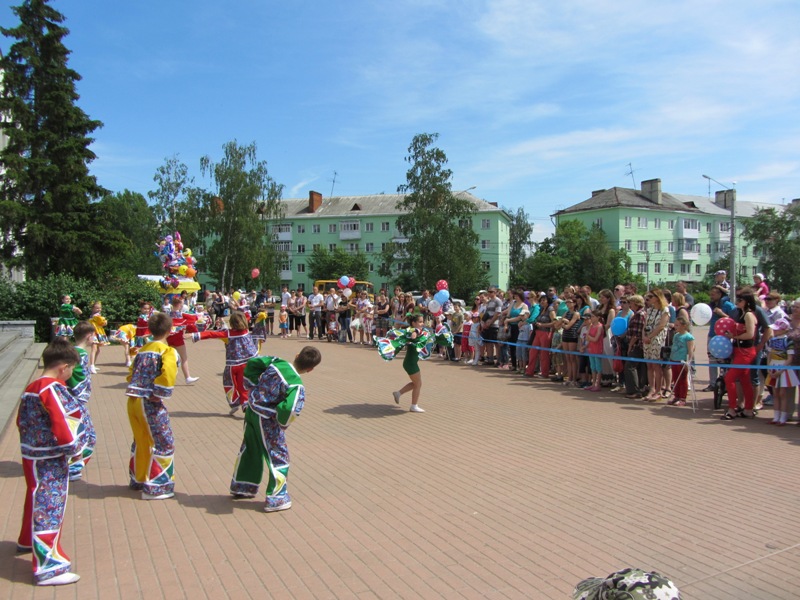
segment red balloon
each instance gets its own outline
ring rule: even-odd
[[[720,335],[724,335],[729,332],[735,335],[736,334],[737,324],[731,317],[725,317],[718,320],[715,324],[714,328],[715,334]]]
[[[342,281],[337,281],[337,285],[339,289],[344,289],[345,286],[340,282]]]
[[[349,280],[347,287],[349,288],[353,288],[355,285],[356,281],[354,277],[350,277]]]
[[[251,272],[251,276],[254,280],[256,278],[260,275],[260,271],[258,268],[254,268]]]
[[[446,290],[448,290],[448,284],[446,280],[440,280],[436,283],[436,287],[437,291]]]

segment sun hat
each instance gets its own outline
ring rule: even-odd
[[[727,274],[725,270],[719,270],[714,273],[715,276],[720,275],[725,275]]]
[[[787,318],[781,317],[774,323],[769,327],[775,331],[787,331],[791,329],[791,323]]]

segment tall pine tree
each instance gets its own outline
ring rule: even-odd
[[[26,0],[12,9],[20,22],[16,28],[0,28],[2,35],[15,40],[6,56],[0,58],[3,80],[0,96],[0,112],[4,117],[1,126],[8,138],[8,145],[0,154],[0,168],[4,173],[0,188],[0,219],[2,254],[5,264],[25,266],[27,277],[37,277],[59,272],[86,276],[104,253],[113,252],[120,236],[111,234],[97,218],[96,207],[90,202],[101,197],[105,191],[89,173],[88,164],[97,157],[89,148],[93,140],[89,135],[103,124],[91,119],[77,105],[76,82],[80,81],[80,75],[68,67],[69,51],[62,42],[68,31],[62,24],[65,17],[50,6],[47,0]]]

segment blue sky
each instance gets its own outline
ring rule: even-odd
[[[629,162],[637,188],[644,179],[661,178],[664,192],[704,195],[709,191],[703,172],[726,184],[736,181],[739,200],[778,203],[800,197],[800,178],[800,4],[794,0],[762,0],[758,3],[704,0],[648,2],[501,0],[311,0],[294,2],[194,0],[115,2],[104,0],[56,0],[52,5],[65,15],[72,67],[82,75],[79,104],[90,116],[104,122],[93,147],[99,158],[90,167],[102,185],[116,192],[127,188],[144,194],[154,188],[153,175],[165,158],[177,154],[203,185],[198,166],[202,155],[218,160],[226,141],[255,142],[274,179],[285,186],[284,197],[306,197],[310,188],[330,196],[335,171],[334,195],[393,193],[405,180],[407,147],[415,133],[436,132],[453,171],[453,191],[474,187],[473,194],[513,210],[523,206],[535,224],[537,240],[552,232],[549,214],[590,197],[592,190],[633,186]],[[0,0],[0,24],[17,24],[9,8],[20,2]],[[11,41],[3,37],[0,46],[5,52]]]

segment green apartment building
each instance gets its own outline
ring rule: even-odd
[[[307,199],[285,199],[280,202],[284,208],[283,219],[266,224],[278,249],[286,253],[288,259],[279,269],[281,282],[295,288],[310,290],[313,284],[308,271],[307,262],[316,247],[332,250],[338,247],[352,253],[363,252],[369,261],[369,281],[379,290],[381,286],[390,289],[392,282],[379,275],[382,251],[389,242],[403,243],[406,239],[397,231],[396,218],[403,212],[397,207],[404,196],[400,194],[386,194],[363,196],[340,196],[325,198],[318,192],[310,191]],[[457,192],[459,198],[465,198],[474,204],[476,211],[468,222],[461,225],[472,228],[479,236],[482,263],[492,283],[504,289],[508,288],[509,274],[509,239],[510,217],[494,203],[484,201],[467,192]]]
[[[781,206],[736,200],[735,190],[717,191],[714,200],[701,196],[662,193],[660,178],[642,182],[640,190],[616,187],[592,192],[591,198],[555,213],[556,224],[566,220],[577,220],[590,227],[596,224],[602,228],[613,248],[624,248],[632,258],[632,270],[644,276],[649,283],[657,284],[677,281],[698,282],[704,278],[710,265],[725,257],[730,250],[731,202],[735,204],[735,249],[737,269],[737,281],[750,282],[754,274],[760,271],[760,250],[747,243],[742,236],[742,223],[760,208],[774,207],[780,210]]]

